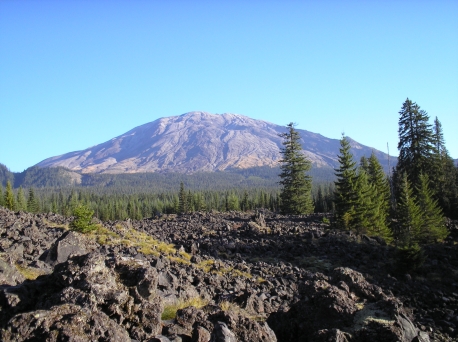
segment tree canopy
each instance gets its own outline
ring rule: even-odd
[[[280,194],[281,203],[280,207],[281,213],[298,214],[308,214],[313,212],[314,208],[311,191],[312,187],[312,178],[307,174],[311,169],[311,162],[303,153],[299,134],[295,128],[293,123],[287,124],[287,131],[279,135],[285,140],[281,143],[285,146],[281,149],[282,158],[281,163],[280,183],[282,187]]]

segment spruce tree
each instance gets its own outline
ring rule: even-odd
[[[368,161],[368,171],[369,183],[374,187],[376,196],[374,200],[375,206],[375,217],[374,228],[378,235],[383,237],[387,240],[391,240],[392,236],[388,221],[390,210],[391,194],[389,181],[385,174],[381,165],[374,153],[372,153]]]
[[[454,206],[458,196],[458,186],[456,182],[456,170],[453,159],[450,156],[445,146],[445,141],[441,123],[436,116],[433,126],[433,140],[435,149],[433,156],[433,172],[430,172],[429,180],[431,187],[434,192],[439,205],[447,216],[452,217],[457,217],[458,215]]]
[[[4,203],[5,207],[11,210],[14,210],[15,206],[14,194],[12,188],[10,181],[7,181],[5,194],[4,197]]]
[[[36,213],[39,211],[39,207],[38,202],[35,196],[33,188],[29,188],[29,191],[27,203],[27,210],[32,213]]]
[[[375,203],[376,195],[374,187],[369,184],[367,173],[364,169],[360,168],[358,171],[355,184],[355,198],[352,218],[348,226],[355,229],[359,233],[370,234],[375,220]]]
[[[421,173],[428,174],[432,169],[432,157],[434,149],[431,125],[428,123],[429,117],[425,111],[420,109],[418,105],[407,98],[402,107],[399,113],[399,141],[398,145],[399,153],[397,168],[399,174],[406,173],[409,181],[414,185],[419,184],[419,178]]]
[[[422,217],[423,217],[421,229],[417,238],[418,242],[423,244],[435,242],[444,239],[448,234],[443,215],[438,203],[438,201],[433,198],[433,193],[429,186],[429,180],[427,175],[421,174],[420,177],[420,183],[417,190],[417,194],[418,204],[422,212]]]
[[[77,204],[74,208],[72,213],[74,217],[74,219],[69,226],[71,230],[77,231],[81,233],[87,233],[97,229],[96,225],[92,223],[92,219],[95,212],[86,206],[82,204]]]
[[[28,210],[27,209],[27,205],[24,193],[22,187],[23,186],[20,186],[17,193],[16,205],[16,209],[20,211]]]
[[[356,164],[353,160],[353,156],[350,151],[350,142],[343,134],[340,143],[341,147],[339,157],[338,155],[339,168],[335,169],[336,173],[335,190],[334,194],[336,223],[338,227],[345,229],[350,229],[353,219],[354,221],[356,196],[357,198],[356,189],[356,183],[357,179]]]
[[[183,182],[181,182],[180,185],[180,189],[178,197],[179,201],[178,209],[178,213],[180,213],[181,214],[186,212],[187,210],[187,198]]]
[[[423,226],[421,209],[417,203],[411,187],[408,180],[406,173],[403,173],[400,184],[400,188],[399,199],[396,210],[397,224],[395,232],[395,236],[400,246],[412,246],[417,243],[417,237],[419,236]]]
[[[287,125],[287,132],[278,135],[284,139],[282,143],[284,147],[281,150],[282,158],[280,167],[281,171],[280,175],[282,188],[280,193],[281,203],[280,209],[282,213],[297,214],[308,214],[314,211],[311,191],[312,185],[312,179],[307,173],[311,168],[311,162],[303,153],[299,133],[295,130],[293,122]]]
[[[249,209],[249,200],[248,193],[245,189],[244,192],[241,204],[241,210],[244,211],[248,211]]]

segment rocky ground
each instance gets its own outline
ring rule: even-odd
[[[395,249],[381,240],[331,229],[322,216],[283,216],[267,212],[249,213],[199,213],[134,221],[100,222],[97,231],[85,236],[68,230],[70,219],[54,214],[16,213],[0,208],[0,322],[1,341],[271,341],[458,341],[458,228],[450,222],[451,235],[444,243],[424,247],[428,258],[421,268],[409,274],[397,272]]]

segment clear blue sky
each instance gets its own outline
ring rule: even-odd
[[[231,112],[283,125],[295,121],[300,128],[338,139],[342,132],[363,144],[385,151],[388,142],[391,155],[397,155],[398,112],[407,97],[419,104],[433,119],[436,115],[442,123],[447,147],[452,157],[458,158],[458,1],[362,1],[237,0],[105,1],[25,1],[1,0],[0,7],[0,162],[18,173],[46,158],[99,144],[142,124],[167,116],[173,116],[196,110],[218,113]]]

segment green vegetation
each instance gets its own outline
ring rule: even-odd
[[[204,307],[208,304],[208,300],[206,300],[200,297],[192,297],[194,298],[186,299],[187,300],[180,299],[174,303],[172,304],[165,305],[164,310],[161,316],[162,321],[163,320],[167,320],[174,319],[176,316],[178,310],[186,308],[191,306],[199,309]]]
[[[15,208],[15,203],[14,196],[12,188],[10,181],[7,181],[6,190],[4,196],[4,203],[5,207],[11,210],[14,210]]]
[[[280,162],[282,163],[279,183],[283,186],[280,193],[280,209],[282,213],[293,214],[308,214],[314,212],[314,206],[311,193],[312,185],[312,177],[306,173],[311,170],[311,162],[302,152],[302,147],[300,141],[300,135],[294,128],[294,123],[287,124],[287,132],[279,134],[284,139],[281,151],[283,158]]]
[[[16,269],[21,273],[24,278],[28,280],[34,280],[39,277],[37,276],[43,275],[43,274],[40,270],[28,267],[23,266],[18,264],[15,264]]]
[[[174,247],[154,242],[129,229],[112,232],[92,224],[92,216],[104,221],[128,219],[161,218],[163,214],[176,214],[200,211],[246,211],[264,208],[277,212],[300,214],[315,212],[330,213],[322,221],[335,228],[348,229],[371,236],[379,236],[401,248],[413,248],[445,239],[448,233],[444,217],[458,218],[458,170],[447,151],[440,121],[436,116],[433,125],[429,124],[428,114],[408,98],[399,112],[399,162],[388,178],[374,152],[369,158],[362,157],[358,166],[350,150],[352,140],[342,135],[338,159],[339,165],[329,177],[329,169],[311,168],[310,162],[302,153],[299,135],[291,122],[283,135],[282,162],[279,168],[260,167],[250,169],[208,173],[204,172],[188,175],[172,173],[114,174],[95,174],[81,175],[63,168],[44,169],[33,167],[21,173],[13,173],[0,163],[0,205],[13,210],[27,210],[34,213],[52,212],[75,217],[70,228],[97,235],[97,242],[104,244],[123,243],[138,247],[145,253],[167,253],[175,262],[189,263],[189,256],[177,254]],[[200,266],[215,272],[224,272],[224,270],[214,270],[211,264]],[[22,188],[26,186],[30,187],[26,197]]]
[[[356,168],[356,164],[350,151],[350,141],[343,135],[340,141],[341,147],[339,157],[338,155],[339,167],[336,171],[335,193],[334,194],[336,209],[335,215],[336,219],[336,223],[339,228],[346,229],[350,229],[352,226],[352,221],[354,220],[356,199],[356,183],[357,177]]]
[[[97,227],[92,222],[94,212],[83,204],[79,204],[74,208],[73,212],[74,220],[70,223],[69,228],[72,230],[82,233],[88,233],[92,231],[96,230]]]

